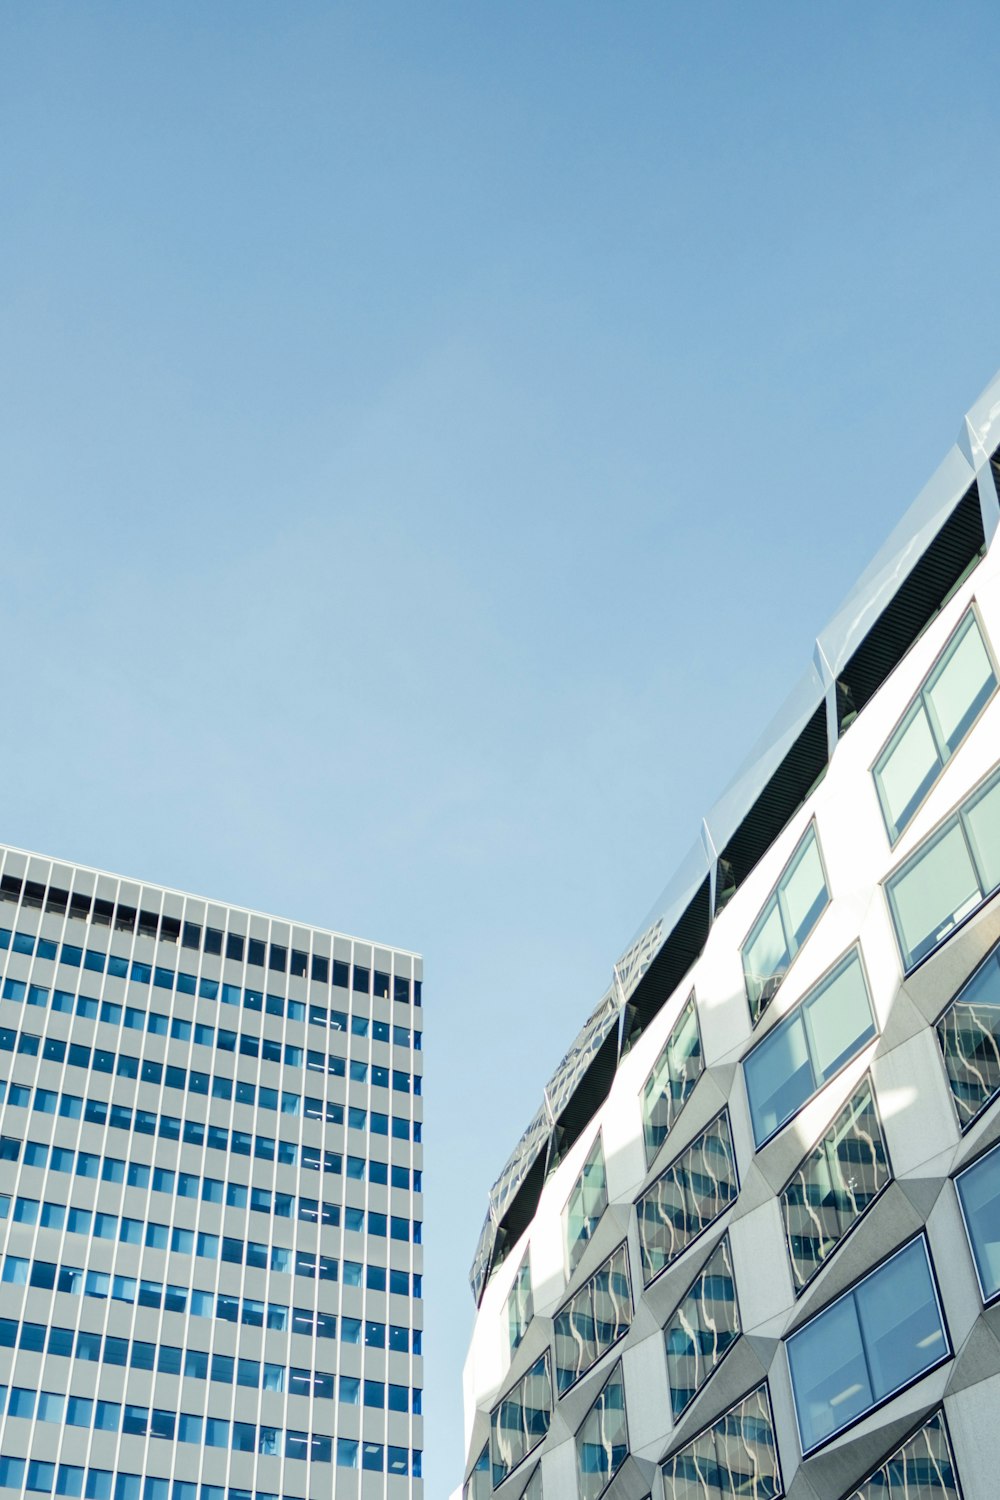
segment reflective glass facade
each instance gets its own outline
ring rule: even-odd
[[[672,1408],[675,1419],[679,1418],[739,1336],[740,1324],[729,1239],[723,1238],[667,1323],[664,1333]]]
[[[0,1227],[0,1490],[141,1500],[325,1500],[333,1488],[359,1497],[419,1495],[422,1464],[421,970],[417,956],[7,849],[0,849]]]
[[[622,1466],[628,1454],[628,1435],[624,1385],[620,1366],[616,1366],[586,1418],[576,1438],[581,1500],[598,1500]]]
[[[748,1497],[752,1500],[772,1500],[783,1493],[767,1386],[761,1386],[749,1394],[685,1447],[670,1455],[661,1466],[665,1500],[720,1500],[735,1495]]]
[[[723,1213],[736,1198],[738,1186],[728,1115],[723,1112],[653,1184],[637,1202],[640,1247],[644,1280],[647,1284],[684,1252],[687,1246]]]
[[[627,1249],[623,1244],[599,1271],[584,1284],[556,1315],[554,1321],[554,1340],[557,1388],[560,1395],[574,1384],[611,1348],[625,1335],[631,1323],[632,1308]]]

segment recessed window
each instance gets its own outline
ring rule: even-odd
[[[890,843],[896,842],[997,687],[997,678],[974,611],[969,610],[872,769]]]
[[[491,1414],[490,1457],[493,1488],[497,1487],[547,1435],[551,1419],[552,1401],[548,1351],[546,1351],[502,1400]]]
[[[796,1294],[800,1293],[891,1178],[888,1157],[870,1080],[866,1078],[808,1157],[801,1163],[781,1194],[782,1214]]]
[[[938,1411],[887,1459],[852,1494],[849,1500],[895,1500],[896,1495],[905,1500],[960,1500],[960,1492],[953,1458],[942,1412]]]
[[[672,1414],[675,1422],[702,1388],[740,1334],[740,1321],[728,1237],[724,1237],[705,1265],[664,1328],[664,1333]]]
[[[746,1058],[743,1064],[756,1144],[759,1148],[877,1034],[859,950],[854,947],[788,1016],[784,1018]]]
[[[691,1243],[735,1201],[739,1187],[727,1111],[723,1111],[706,1129],[642,1195],[636,1204],[644,1283],[648,1285],[657,1275],[682,1254]]]
[[[789,966],[829,902],[829,895],[815,824],[810,825],[741,949],[747,996],[752,1022],[756,1025],[776,993]]]
[[[606,1174],[600,1135],[598,1135],[579,1177],[575,1183],[564,1211],[564,1226],[569,1274],[573,1272],[596,1229],[608,1204]]]
[[[598,1500],[628,1457],[628,1439],[624,1384],[620,1362],[615,1368],[586,1417],[576,1437],[577,1462],[580,1500]]]
[[[750,1393],[689,1443],[662,1462],[661,1473],[665,1500],[714,1500],[728,1495],[752,1497],[756,1500],[773,1500],[784,1493],[776,1448],[768,1391],[765,1383]]]
[[[510,1349],[512,1353],[519,1347],[533,1316],[533,1305],[531,1281],[530,1257],[527,1252],[517,1272],[506,1303],[506,1310]]]
[[[632,1315],[627,1249],[623,1243],[594,1276],[590,1278],[556,1314],[554,1321],[554,1339],[557,1392],[560,1396],[574,1384],[610,1349],[623,1337],[630,1327]]]
[[[643,1088],[642,1101],[643,1134],[647,1166],[651,1164],[704,1069],[704,1065],[695,999],[693,993],[685,1005]]]
[[[1000,1146],[996,1146],[956,1177],[956,1187],[984,1301],[990,1302],[1000,1294]]]
[[[1000,945],[988,956],[962,988],[938,1021],[936,1029],[943,1056],[949,1084],[961,1128],[965,1131],[1000,1091]]]
[[[950,1356],[951,1352],[934,1283],[926,1241],[921,1234],[787,1339],[786,1347],[803,1455],[807,1455]]]
[[[492,1486],[490,1470],[489,1444],[487,1443],[484,1447],[465,1485],[463,1492],[463,1500],[489,1500],[492,1493]]]
[[[948,818],[886,882],[886,890],[892,919],[905,970],[909,971],[943,942],[957,926],[1000,886],[1000,773],[998,769]]]

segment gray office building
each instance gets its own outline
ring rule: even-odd
[[[421,960],[414,954],[0,846],[0,1440],[0,1491],[104,1500],[328,1500],[420,1500],[422,1438]]]

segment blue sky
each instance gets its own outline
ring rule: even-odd
[[[988,5],[602,4],[48,4],[0,11],[0,607],[5,693],[2,836],[11,842],[420,949],[426,954],[427,1495],[445,1495],[462,1476],[460,1371],[473,1310],[465,1279],[490,1186],[568,1044],[707,810],[809,659],[812,639],[954,438],[961,415],[1000,363],[995,12]]]

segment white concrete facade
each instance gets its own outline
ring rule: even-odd
[[[980,971],[975,1020],[985,1052],[949,1061],[939,1019],[1000,943],[1000,791],[989,800],[1000,760],[1000,548],[995,547],[1000,385],[996,380],[967,419],[961,441],[817,649],[817,664],[778,730],[706,822],[702,846],[616,967],[609,1022],[596,1039],[614,1053],[585,1125],[560,1096],[497,1182],[473,1274],[481,1300],[465,1374],[467,1498],[715,1500],[730,1494],[817,1500],[898,1495],[990,1500],[1000,1492],[1000,1309],[990,1267],[1000,1248],[1000,1151],[1000,1074],[988,1077],[999,984]],[[892,843],[872,769],[948,653],[972,610],[994,677]],[[836,698],[868,633],[887,632],[885,615],[963,495],[978,501],[983,540],[975,559],[950,583],[855,715]],[[979,891],[943,917],[917,954],[893,915],[886,886],[913,855],[952,846],[934,838],[963,807],[985,870]],[[825,903],[776,974],[755,1024],[743,961],[749,938],[811,826],[825,875]],[[729,859],[803,725],[825,699],[829,750],[824,774],[725,895]],[[678,1038],[692,996],[701,1041],[668,1125],[646,1151],[642,1100],[669,1038]],[[699,882],[710,878],[711,914],[700,950],[667,995],[653,992],[658,960]],[[624,1243],[629,1283],[614,1318],[591,1291],[605,1335],[561,1313]],[[570,1266],[566,1206],[599,1139],[606,1177],[606,1207],[599,1201]],[[824,1190],[811,1156],[859,1099],[875,1110],[881,1149],[858,1123],[829,1146],[835,1179]],[[858,998],[867,990],[872,1027],[850,1033],[849,1001],[821,1000],[843,960]],[[733,1180],[719,1189],[714,1167],[726,1154],[684,1154],[726,1112]],[[513,1351],[507,1299],[527,1257],[533,1315]],[[708,1327],[695,1337],[689,1320],[715,1296]],[[969,1164],[982,1163],[966,1184],[966,1218],[955,1179]],[[944,901],[949,865],[920,901]],[[528,1417],[518,1394],[526,1372],[536,1371]],[[568,1150],[558,1144],[558,1119],[574,1121]],[[739,1322],[719,1340],[718,1312]],[[810,1182],[794,1220],[801,1172]],[[610,1414],[600,1425],[592,1414],[601,1400]],[[673,1322],[674,1363],[663,1330]],[[678,1371],[695,1371],[680,1395]]]

